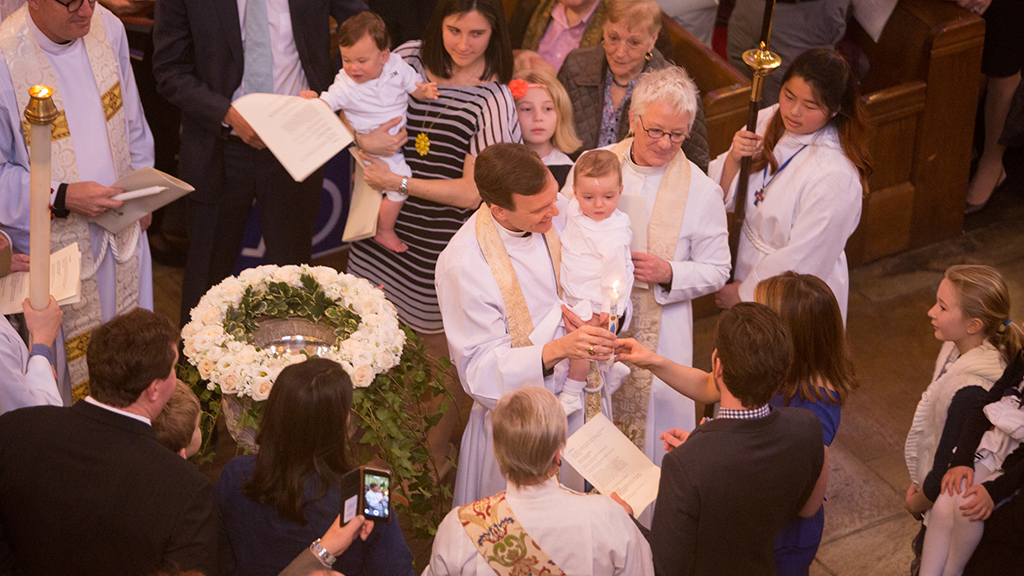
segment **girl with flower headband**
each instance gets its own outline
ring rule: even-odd
[[[513,79],[508,85],[515,100],[523,142],[529,148],[535,151],[552,173],[558,183],[559,189],[563,187],[573,162],[568,155],[581,148],[581,142],[575,132],[572,120],[572,107],[569,97],[561,83],[554,76],[542,71],[534,71],[522,78]]]
[[[991,498],[982,487],[960,486],[961,477],[954,480],[946,472],[952,460],[965,456],[955,449],[971,413],[984,407],[986,395],[1003,373],[1007,363],[1020,353],[1024,339],[1021,328],[1009,319],[1010,301],[1007,286],[1001,274],[990,266],[961,265],[948,268],[937,292],[936,303],[929,312],[936,338],[945,342],[937,360],[932,382],[921,396],[905,446],[905,457],[912,481],[905,498],[905,507],[917,518],[927,517],[920,574],[960,574],[981,537],[983,520],[992,511]],[[995,478],[1003,460],[1014,446],[1007,441],[998,449],[989,451],[988,457],[975,464],[970,475],[979,482]],[[961,514],[942,500],[954,501],[970,514]],[[970,463],[975,450],[966,455]],[[948,487],[950,495],[939,496]],[[960,495],[952,498],[954,490]]]

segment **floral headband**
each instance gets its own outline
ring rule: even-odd
[[[518,100],[527,94],[528,90],[534,88],[547,88],[545,84],[529,83],[522,79],[517,78],[510,81],[508,85],[514,100]]]

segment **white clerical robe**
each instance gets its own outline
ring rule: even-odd
[[[671,289],[667,291],[660,285],[654,285],[655,300],[663,306],[657,353],[680,364],[691,366],[693,356],[693,317],[691,299],[718,291],[728,279],[730,266],[727,223],[720,187],[691,162],[691,176],[685,211],[674,258],[670,263],[673,273]],[[695,402],[671,388],[656,376],[652,383],[645,434],[644,452],[655,464],[660,465],[665,453],[659,436],[669,429],[678,428],[689,431],[695,427]],[[624,194],[642,194],[647,198],[648,218],[653,211],[654,203],[666,168],[641,167],[633,162],[630,153],[622,165]]]
[[[568,370],[568,361],[560,362],[548,377],[543,374],[542,347],[551,340],[550,334],[531,337],[532,346],[512,348],[505,306],[497,283],[479,245],[475,230],[477,214],[473,214],[438,257],[435,280],[445,332],[452,360],[456,367],[463,387],[475,401],[461,443],[453,506],[469,503],[504,490],[506,485],[493,454],[491,412],[497,402],[505,393],[527,386],[543,387],[556,394],[560,392]],[[535,329],[554,310],[560,308],[553,265],[543,234],[518,236],[495,223],[498,234],[504,244],[519,282]],[[566,464],[563,480],[574,487],[582,483]],[[569,434],[582,426],[582,413],[577,413],[569,417]],[[564,217],[560,215],[555,220],[557,228],[564,226]],[[559,209],[564,213],[565,202],[560,200]],[[565,333],[555,331],[556,338]]]
[[[108,187],[117,179],[111,153],[103,107],[83,41],[79,39],[64,45],[54,43],[41,33],[30,16],[27,20],[30,31],[54,68],[63,96],[65,110],[81,181],[93,181]],[[22,130],[23,110],[19,109],[9,71],[4,59],[0,57],[0,226],[9,233],[16,250],[27,254],[29,250],[29,157]],[[154,164],[153,138],[145,119],[131,67],[127,40],[123,24],[110,12],[98,4],[94,8],[101,17],[92,23],[102,22],[116,57],[127,128],[125,136],[129,143],[132,170]],[[114,256],[108,249],[96,271],[103,321],[108,321],[116,312]],[[137,249],[139,268],[139,306],[153,309],[152,268],[147,236],[141,233]],[[94,259],[100,257],[104,229],[94,224],[89,225]],[[64,380],[64,348],[62,339],[57,339],[58,374]],[[50,185],[55,192],[60,183],[54,182]]]
[[[506,501],[517,520],[536,543],[565,573],[573,576],[654,575],[650,546],[622,507],[606,496],[580,494],[560,486],[555,477],[534,486],[519,486],[509,483],[506,494]],[[451,511],[438,527],[425,576],[473,575],[495,575],[462,526],[457,509]]]
[[[862,187],[857,169],[843,152],[836,130],[830,125],[810,135],[794,135],[787,131],[775,146],[774,153],[780,165],[799,152],[787,167],[774,175],[752,170],[749,180],[744,230],[740,237],[735,278],[740,281],[739,296],[744,301],[752,301],[757,282],[788,271],[814,275],[827,283],[833,292],[846,322],[849,291],[849,273],[844,249],[847,241],[858,225],[862,207]],[[724,152],[709,165],[709,177],[719,182],[728,152]],[[762,136],[778,105],[759,111],[757,133]],[[764,191],[764,200],[754,206],[756,192],[762,188],[766,179],[771,185]],[[726,203],[731,211],[738,178],[734,178]]]
[[[0,317],[0,414],[22,407],[45,405],[61,406],[63,402],[59,393],[51,366],[45,357],[39,355],[31,356],[24,342],[5,317]]]

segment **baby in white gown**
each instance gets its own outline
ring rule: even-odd
[[[622,192],[621,163],[617,155],[607,150],[592,150],[582,155],[575,165],[573,184],[574,197],[569,204],[565,228],[562,235],[562,253],[560,276],[564,301],[587,323],[608,325],[608,318],[613,300],[616,305],[615,315],[621,318],[628,306],[634,279],[630,248],[632,236],[629,217],[616,208]],[[559,398],[568,415],[582,408],[582,394],[591,363],[586,360],[573,360],[564,386]],[[607,388],[617,387],[630,369],[616,362],[610,366],[600,365]],[[614,391],[608,388],[606,395]]]

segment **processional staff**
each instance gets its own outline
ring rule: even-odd
[[[50,241],[50,212],[49,208],[51,175],[51,125],[59,116],[52,98],[53,90],[48,86],[36,85],[29,89],[30,99],[24,113],[29,125],[30,171],[30,251],[29,256],[30,304],[34,310],[42,310],[48,306],[50,295],[49,277]]]
[[[755,133],[765,75],[782,65],[781,58],[775,53],[769,51],[769,43],[775,0],[766,0],[759,46],[744,52],[742,58],[753,74],[746,130]],[[735,198],[735,206],[730,228],[729,243],[732,261],[730,282],[736,270],[739,239],[745,217],[746,201],[752,157],[742,157]]]

